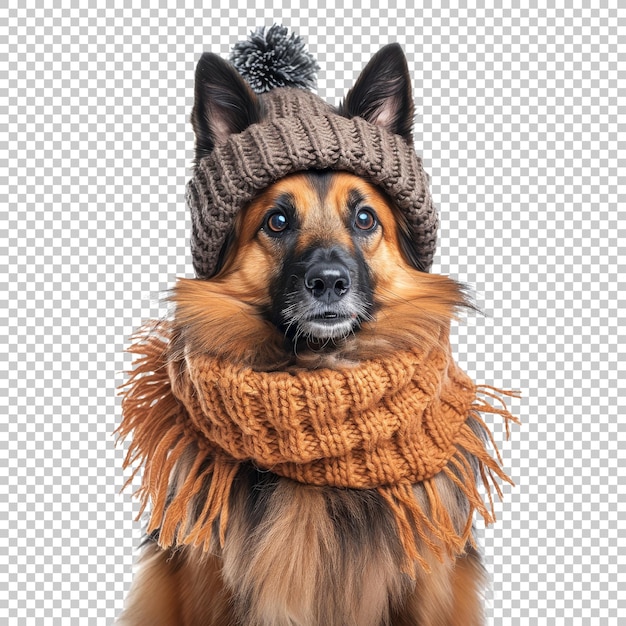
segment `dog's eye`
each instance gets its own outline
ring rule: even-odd
[[[369,231],[374,229],[377,223],[376,217],[372,211],[368,209],[359,209],[356,214],[355,219],[355,225],[357,229],[365,231]]]
[[[288,220],[284,213],[276,211],[270,214],[267,219],[266,224],[267,230],[271,233],[279,234],[286,230],[288,226]]]

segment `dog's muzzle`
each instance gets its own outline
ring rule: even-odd
[[[290,274],[291,280],[281,313],[281,319],[289,334],[296,339],[303,338],[319,340],[339,339],[348,336],[366,316],[370,304],[360,284],[364,280],[358,262],[349,254],[340,248],[315,248],[292,266]]]

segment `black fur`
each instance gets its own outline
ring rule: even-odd
[[[280,275],[271,288],[273,305],[272,320],[277,326],[285,331],[287,337],[295,343],[300,336],[298,323],[291,323],[295,318],[285,318],[282,312],[293,302],[303,303],[313,315],[316,309],[316,304],[304,285],[304,276],[309,267],[322,259],[332,263],[342,264],[348,269],[351,279],[350,291],[357,304],[358,315],[353,319],[353,329],[357,328],[370,314],[373,300],[373,288],[367,265],[359,252],[353,255],[340,247],[324,248],[312,246],[299,255],[289,254],[286,258]],[[343,312],[339,303],[325,305],[329,312]]]
[[[224,140],[231,134],[243,131],[250,125],[261,120],[262,110],[260,102],[247,84],[232,65],[214,53],[205,52],[197,64],[195,80],[195,96],[191,119],[196,139],[196,150],[195,161],[196,165],[212,151],[216,142]]]
[[[352,89],[347,94],[345,100],[339,107],[339,113],[347,117],[361,117],[371,123],[381,125],[390,131],[403,137],[408,143],[412,143],[412,131],[414,111],[410,79],[406,58],[399,44],[393,43],[384,47],[375,54],[361,73]]]

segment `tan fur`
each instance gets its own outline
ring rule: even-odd
[[[395,210],[374,186],[348,173],[333,174],[324,202],[305,175],[293,175],[273,185],[240,214],[236,221],[234,242],[218,275],[210,281],[180,280],[172,293],[181,345],[226,356],[259,369],[332,366],[388,354],[421,342],[436,341],[441,320],[449,320],[465,299],[460,286],[449,278],[416,271],[401,254]],[[233,487],[228,528],[223,548],[214,545],[212,554],[190,547],[177,552],[163,551],[152,542],[144,548],[138,572],[119,623],[125,626],[481,626],[482,622],[481,594],[485,581],[478,553],[468,544],[466,554],[455,560],[444,554],[441,560],[422,546],[431,573],[416,569],[416,579],[403,572],[402,549],[393,517],[377,493],[305,486],[283,478],[269,478],[250,467],[248,476],[238,476]],[[334,241],[349,249],[352,244],[344,225],[350,191],[358,190],[379,216],[381,228],[364,243],[361,251],[374,278],[377,314],[358,331],[327,353],[292,355],[285,346],[284,338],[262,313],[270,301],[269,284],[281,265],[280,248],[259,229],[268,210],[280,194],[291,193],[301,221],[298,245],[305,246],[317,241]],[[451,479],[441,474],[436,485],[453,526],[462,532],[469,506]],[[190,462],[182,458],[178,467],[178,482],[184,481]],[[429,502],[420,485],[414,486],[415,495],[426,508]]]
[[[306,487],[281,478],[266,504],[268,515],[257,528],[251,528],[246,511],[246,489],[241,489],[234,498],[229,531],[221,556],[204,554],[199,548],[184,548],[178,552],[162,551],[153,544],[144,549],[139,571],[127,601],[129,608],[120,618],[121,625],[192,626],[322,626],[479,626],[483,623],[481,597],[484,575],[477,553],[469,549],[467,555],[455,560],[428,557],[429,573],[420,572],[415,584],[401,571],[397,540],[392,523],[381,525],[381,532],[362,544],[346,543],[338,534],[325,500],[325,488]],[[352,501],[350,505],[353,522],[358,525],[373,503]]]
[[[431,573],[420,577],[413,592],[407,596],[406,602],[402,609],[394,615],[391,622],[392,626],[481,626],[485,623],[482,607],[482,589],[485,584],[485,575],[477,554],[471,551],[466,556],[442,563],[435,560],[431,561]]]
[[[258,306],[254,302],[255,294],[252,287],[235,275],[230,281],[221,280],[207,281],[179,279],[171,299],[176,303],[178,324],[181,335],[181,344],[192,346],[199,352],[227,355],[237,361],[262,366],[267,369],[277,369],[289,362],[289,356],[285,353],[282,337],[275,327],[259,314]],[[244,292],[250,301],[241,298]]]
[[[237,271],[246,264],[248,255],[254,254],[253,250],[263,250],[267,259],[267,267],[270,272],[280,259],[276,259],[276,247],[270,238],[259,236],[257,231],[267,210],[271,208],[277,198],[283,194],[289,194],[297,210],[300,223],[297,249],[302,249],[313,243],[322,244],[330,242],[335,245],[342,245],[348,249],[352,249],[352,241],[345,230],[344,215],[349,188],[353,188],[355,183],[346,181],[355,181],[360,184],[361,179],[346,173],[338,173],[333,176],[332,187],[323,202],[309,178],[304,174],[293,174],[279,181],[263,193],[244,210],[240,232],[241,236],[237,238],[237,252],[231,256],[231,263],[237,259]],[[232,266],[225,270],[229,275],[233,270]],[[375,189],[369,184],[369,189]]]
[[[354,543],[348,564],[342,549],[342,540],[327,509],[325,497],[329,495],[327,489],[303,486],[292,481],[284,479],[279,481],[268,505],[269,514],[260,527],[251,530],[245,520],[238,516],[224,548],[224,577],[230,588],[234,589],[245,611],[240,615],[241,623],[268,626],[316,626],[320,624],[351,626],[378,626],[387,619],[390,600],[400,597],[403,579],[397,563],[398,547],[391,522],[386,529],[388,534],[365,546]],[[363,513],[355,504],[354,518]]]
[[[220,574],[221,562],[217,557],[203,555],[194,549],[177,552],[160,550],[154,543],[145,547],[139,562],[134,582],[126,602],[127,608],[119,617],[116,623],[122,626],[192,626],[203,624],[210,626],[231,626],[235,623],[229,593],[225,588]]]

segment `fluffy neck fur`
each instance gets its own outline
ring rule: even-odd
[[[241,285],[235,280],[214,279],[210,281],[179,279],[169,298],[175,306],[174,328],[172,350],[180,355],[193,353],[217,355],[261,371],[327,368],[337,368],[368,359],[391,356],[399,351],[414,349],[417,345],[425,348],[438,344],[442,328],[448,327],[459,307],[473,308],[462,285],[448,277],[405,270],[395,281],[393,289],[384,289],[381,284],[375,305],[377,312],[374,320],[364,323],[358,331],[341,341],[293,346],[263,313],[269,305],[269,297],[266,292],[249,284]]]

